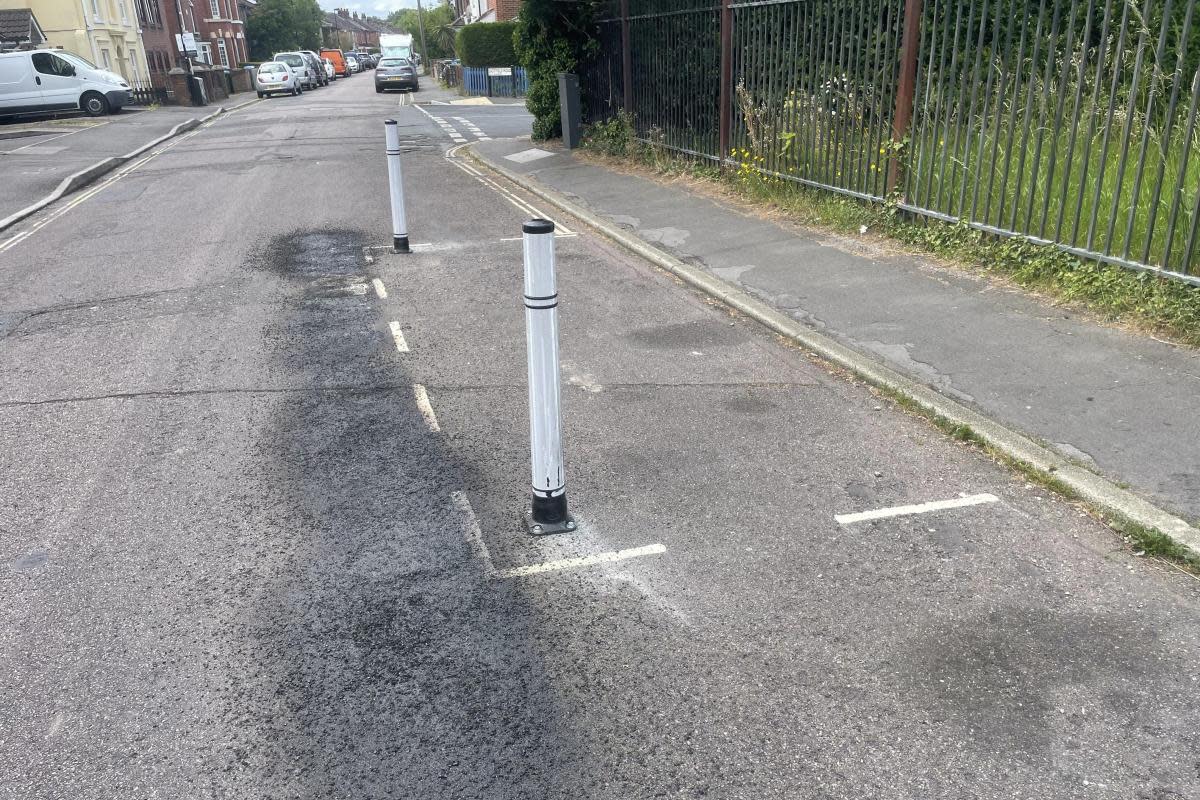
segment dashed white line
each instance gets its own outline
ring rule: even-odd
[[[587,556],[553,561],[534,565],[512,568],[498,572],[498,577],[503,578],[521,577],[553,571],[557,571],[620,561],[644,556],[664,553],[667,549],[661,544],[653,544],[642,547],[596,554]]]
[[[844,525],[863,521],[926,513],[941,510],[965,507],[989,503],[998,502],[998,498],[991,494],[983,493],[953,499],[879,509],[847,514],[835,515],[835,520],[839,523]]]
[[[372,284],[377,295],[381,299],[386,299],[388,296],[386,288],[383,282],[378,278],[372,279]]]
[[[389,328],[393,338],[397,351],[401,353],[409,353],[409,348],[398,321],[390,321]]]
[[[465,538],[474,556],[482,563],[486,577],[491,580],[497,576],[497,572],[482,534],[480,526],[469,500],[463,491],[454,491],[450,496],[454,504],[467,519],[467,527],[465,533]]]
[[[440,433],[440,426],[437,419],[431,404],[425,387],[421,384],[414,384],[414,394],[417,406],[431,432],[436,433]]]

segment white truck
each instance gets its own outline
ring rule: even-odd
[[[413,58],[413,37],[408,34],[384,34],[379,36],[380,48],[380,58],[386,58],[391,57],[409,59]]]

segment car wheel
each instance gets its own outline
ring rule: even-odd
[[[83,95],[80,100],[80,107],[88,116],[97,117],[108,113],[109,109],[109,105],[107,99],[102,95],[97,92],[88,92]]]
[[[259,99],[263,99],[264,97],[264,93],[260,91],[256,93]]]

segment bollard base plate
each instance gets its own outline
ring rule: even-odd
[[[398,253],[410,253],[409,241],[407,236],[393,236],[393,252]]]
[[[521,515],[521,520],[530,534],[537,536],[575,532],[578,527],[573,517],[568,514],[565,520],[553,523],[544,523],[534,521],[531,510],[524,510]]]

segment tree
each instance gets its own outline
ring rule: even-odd
[[[420,53],[425,61],[455,57],[453,23],[455,15],[453,7],[447,2],[432,1],[434,7],[424,10],[424,25],[427,36],[428,53],[423,52],[419,34],[418,11],[414,8],[401,9],[391,14],[387,20],[389,24],[405,33],[413,35],[415,50]]]
[[[246,23],[246,34],[252,57],[261,60],[270,59],[275,52],[299,49],[318,49],[321,45],[320,35],[324,14],[315,0],[260,0]]]

